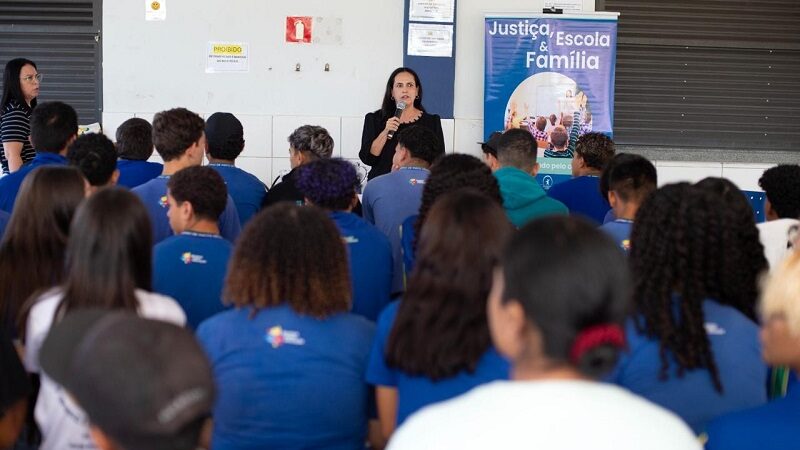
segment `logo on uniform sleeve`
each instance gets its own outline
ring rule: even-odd
[[[419,185],[424,185],[426,180],[422,179],[410,178],[409,181],[410,185],[414,186]]]
[[[629,239],[624,239],[626,240],[622,240],[620,245],[622,249],[626,252],[629,252],[631,248],[631,243]]]
[[[345,236],[342,238],[345,244],[354,244],[359,242],[359,239],[355,236]]]
[[[163,196],[159,198],[159,205],[163,208],[167,208],[168,206],[168,200],[166,195]]]
[[[305,344],[305,340],[301,337],[298,331],[284,330],[279,324],[278,326],[274,326],[268,329],[265,339],[273,348],[278,348],[284,345],[289,345],[302,346]]]
[[[181,259],[184,264],[206,264],[207,262],[203,255],[195,254],[190,253],[192,252],[185,252],[181,254]]]

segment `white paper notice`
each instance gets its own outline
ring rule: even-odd
[[[564,13],[568,13],[583,12],[583,0],[545,0],[544,5],[545,8],[549,8],[554,7],[557,9],[562,9]]]
[[[409,21],[436,22],[454,22],[455,0],[410,0],[409,11]]]
[[[148,21],[164,21],[166,18],[166,6],[167,0],[145,0],[145,19]]]
[[[408,55],[417,56],[444,57],[452,57],[453,41],[453,25],[445,25],[423,24],[409,23],[407,48],[408,50]]]
[[[219,42],[213,41],[208,43],[206,73],[237,72],[249,72],[249,47],[247,43],[237,42]]]

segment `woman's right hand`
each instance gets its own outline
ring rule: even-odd
[[[396,132],[398,129],[400,125],[400,119],[394,116],[387,120],[384,131],[387,133],[391,131],[392,132]]]

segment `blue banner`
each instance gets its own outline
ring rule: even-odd
[[[485,24],[484,134],[486,138],[494,131],[516,128],[528,129],[534,136],[539,147],[540,178],[545,175],[561,175],[542,180],[545,186],[571,174],[570,153],[563,148],[564,132],[574,145],[574,136],[593,131],[612,135],[615,62],[616,58],[617,16],[560,17],[551,15],[534,15],[519,17],[486,17]]]

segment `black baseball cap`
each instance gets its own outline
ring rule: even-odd
[[[484,153],[487,153],[497,156],[497,151],[500,138],[504,132],[501,131],[496,131],[491,133],[489,139],[485,142],[478,142],[481,146]]]
[[[221,153],[233,153],[237,156],[242,150],[244,143],[243,127],[241,122],[233,114],[226,112],[215,112],[206,120],[205,131],[209,151],[213,154],[219,151]]]
[[[43,372],[66,389],[85,411],[91,422],[124,448],[162,448],[159,444],[209,416],[212,410],[215,393],[210,364],[198,342],[188,330],[169,323],[141,318],[131,312],[86,309],[68,313],[63,320],[54,326],[43,343],[39,357]]]

